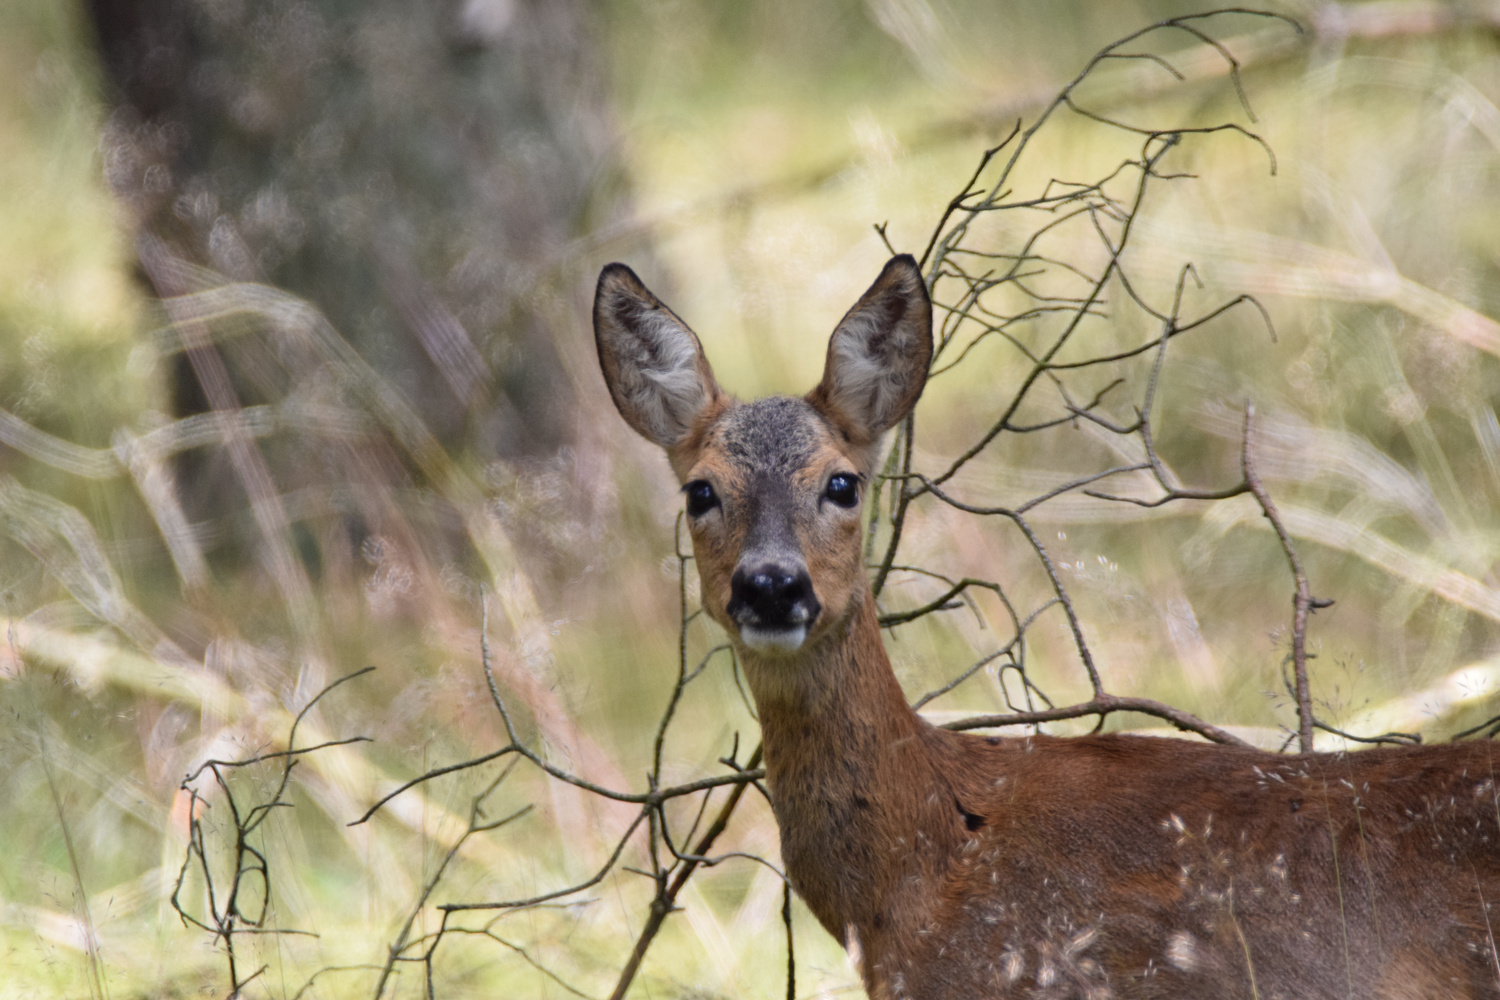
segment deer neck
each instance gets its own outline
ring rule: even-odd
[[[841,941],[852,927],[865,940],[901,919],[894,892],[904,878],[935,874],[952,846],[953,808],[935,760],[940,734],[910,709],[885,653],[872,595],[868,591],[844,625],[795,657],[766,657],[740,650],[762,724],[767,778],[780,831],[783,859],[794,886],[819,920]]]

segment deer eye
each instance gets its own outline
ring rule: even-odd
[[[685,485],[684,490],[686,497],[686,509],[689,516],[695,518],[702,516],[715,507],[719,505],[720,501],[710,483],[704,480],[695,480]]]
[[[858,482],[857,477],[851,474],[839,473],[831,477],[825,491],[825,497],[839,506],[846,508],[853,508],[858,503]]]

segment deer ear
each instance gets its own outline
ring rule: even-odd
[[[823,379],[806,398],[860,444],[871,444],[910,412],[923,390],[932,353],[931,305],[919,268],[911,255],[898,255],[888,262],[875,282],[838,324],[830,340]]]
[[[617,262],[604,267],[597,285],[593,314],[596,344],[603,376],[618,410],[629,425],[647,439],[668,450],[683,441],[697,417],[720,393],[697,336],[668,308],[650,292],[630,268]]]

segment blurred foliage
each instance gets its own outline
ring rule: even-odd
[[[369,662],[380,668],[320,702],[298,744],[363,735],[375,742],[309,753],[259,835],[271,869],[268,926],[318,934],[253,938],[249,995],[293,996],[321,968],[307,995],[366,995],[424,884],[460,836],[485,776],[459,775],[406,794],[364,826],[346,826],[394,783],[503,741],[479,668],[480,585],[489,591],[495,668],[527,738],[554,762],[616,788],[638,788],[673,675],[678,613],[670,530],[677,503],[664,462],[617,421],[595,376],[584,304],[599,263],[624,257],[702,334],[721,381],[736,392],[802,391],[818,377],[827,333],[889,253],[870,225],[917,253],[984,148],[1030,118],[1099,46],[1150,21],[1194,9],[1182,3],[999,5],[953,0],[708,5],[660,0],[581,6],[599,104],[553,106],[566,147],[536,167],[569,193],[511,232],[545,242],[547,290],[461,265],[517,217],[504,197],[465,218],[469,164],[418,163],[410,200],[369,185],[403,141],[482,115],[439,83],[460,64],[505,78],[525,62],[482,68],[449,29],[538,5],[495,1],[433,6],[420,33],[378,32],[392,6],[331,7],[313,31],[304,5],[278,4],[263,25],[233,2],[186,6],[215,27],[217,87],[166,96],[227,104],[257,96],[298,132],[369,135],[363,157],[290,161],[269,183],[263,131],[202,148],[174,178],[218,207],[201,215],[110,196],[122,147],[140,124],[111,114],[83,10],[65,3],[0,3],[0,580],[9,637],[0,655],[0,788],[11,806],[0,821],[0,996],[165,996],[225,991],[223,956],[168,907],[195,818],[230,836],[221,799],[199,815],[178,783],[197,764],[283,748],[292,719],[325,684]],[[1241,61],[1256,122],[1244,118],[1218,60],[1169,46],[1185,81],[1146,60],[1118,66],[1087,84],[1089,105],[1136,122],[1239,120],[1275,151],[1229,136],[1184,145],[1174,166],[1198,179],[1164,186],[1143,216],[1129,263],[1142,295],[1159,302],[1188,261],[1202,282],[1190,305],[1256,294],[1276,330],[1245,314],[1173,342],[1158,399],[1159,451],[1183,482],[1211,487],[1235,476],[1242,402],[1258,406],[1262,471],[1301,547],[1316,594],[1339,602],[1313,619],[1314,692],[1326,717],[1362,734],[1403,727],[1438,739],[1496,712],[1499,315],[1500,60],[1491,7],[1399,2],[1288,7],[1306,34],[1230,21],[1219,36]],[[1291,590],[1281,554],[1252,504],[1135,509],[1069,495],[1037,513],[1113,691],[1150,695],[1275,742],[1291,718],[1280,681]],[[449,389],[362,341],[372,278],[331,270],[349,309],[298,284],[304,247],[337,239],[347,217],[379,248],[433,251],[423,278],[438,299],[476,287],[457,314],[473,334],[523,329],[555,339],[566,429],[528,453],[452,427]],[[451,948],[437,966],[439,995],[571,995],[540,964],[591,996],[606,994],[638,929],[647,887],[618,873],[583,906],[523,910]],[[780,881],[763,868],[726,864],[697,875],[643,967],[640,995],[780,995]],[[498,793],[494,819],[529,801],[538,808],[493,835],[469,837],[447,873],[442,903],[544,892],[591,872],[621,831],[619,810],[519,770]],[[1084,425],[997,440],[989,460],[956,482],[977,503],[1032,496],[1112,455],[1110,442]],[[906,530],[916,559],[1001,580],[1021,604],[1045,599],[1046,584],[1014,534],[918,503]],[[917,416],[921,465],[940,469],[985,426],[1016,368],[993,340],[931,387]],[[174,358],[197,332],[279,372],[234,425],[172,423]],[[664,756],[668,779],[700,776],[755,730],[730,668],[716,663],[686,694]],[[1001,611],[983,601],[899,631],[890,646],[909,693],[921,694],[993,645]],[[1066,119],[1042,136],[1017,189],[1091,176],[1123,155],[1084,120]],[[136,229],[157,210],[171,215],[183,298],[158,306],[134,276]],[[372,37],[428,58],[352,66],[344,104],[301,104],[323,42],[357,55]],[[854,983],[838,949],[798,914],[799,993]],[[272,231],[245,271],[213,247],[221,216],[244,236],[262,203],[299,235],[290,245]],[[1031,665],[1059,698],[1083,690],[1061,624],[1034,639]],[[725,843],[774,858],[770,811],[750,795]],[[1155,335],[1121,309],[1088,333],[1095,352]],[[234,772],[245,801],[266,801],[282,772],[274,761]],[[937,706],[944,712],[994,710],[998,695],[986,678]],[[171,499],[211,475],[215,505],[174,513]],[[383,86],[427,101],[384,120]],[[232,440],[259,450],[265,481],[235,465]],[[526,407],[526,348],[502,364]],[[901,582],[888,605],[920,605],[932,589]],[[567,142],[625,165],[592,173]],[[495,130],[478,153],[525,154]],[[718,640],[701,622],[687,636],[694,651]],[[396,995],[420,996],[419,976],[402,973]],[[417,933],[436,927],[431,905],[417,911]],[[285,89],[241,87],[258,73]],[[996,224],[997,246],[1026,235]],[[1122,372],[1138,390],[1148,361]]]
[[[8,152],[0,161],[0,269],[6,277],[0,284],[0,389],[8,410],[38,425],[95,444],[107,442],[110,430],[153,401],[157,387],[148,379],[149,360],[131,358],[143,310],[125,267],[127,248],[113,224],[115,208],[98,178],[98,73],[80,43],[78,13],[68,5],[17,3],[3,7],[8,28],[0,38],[0,67],[6,99],[0,103],[0,140]],[[94,407],[76,406],[78,382],[98,389]]]

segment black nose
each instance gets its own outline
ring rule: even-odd
[[[810,623],[819,608],[813,593],[811,581],[805,569],[768,564],[752,568],[738,567],[731,579],[731,597],[727,609],[731,618],[743,625],[753,625],[762,628],[789,628]]]

